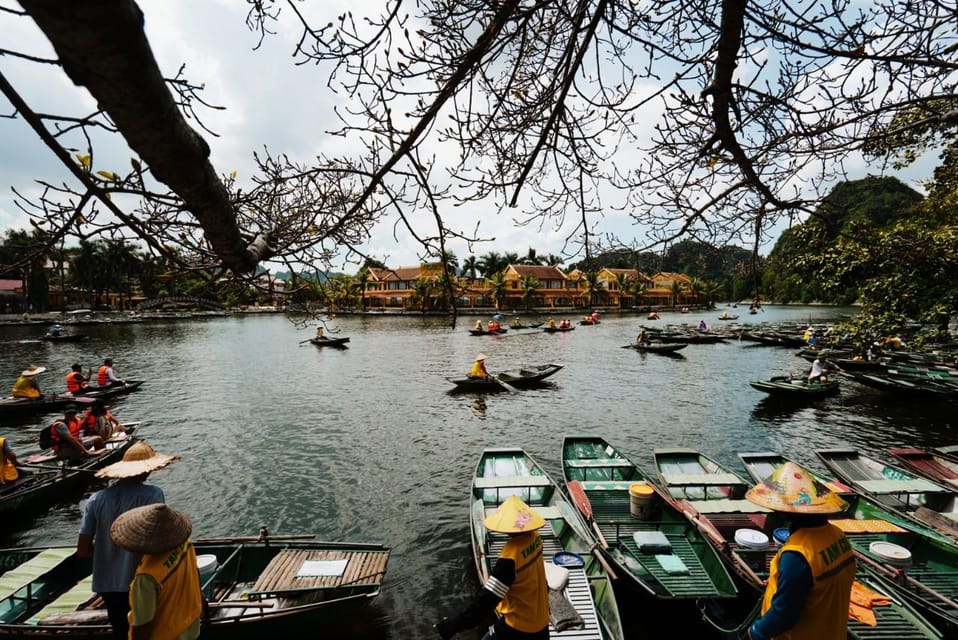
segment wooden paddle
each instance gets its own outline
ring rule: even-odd
[[[505,389],[513,393],[517,393],[519,390],[501,379],[498,376],[490,374],[489,377]]]
[[[582,486],[578,480],[569,480],[566,485],[570,495],[580,511],[593,528],[603,549],[608,549],[609,546],[602,533],[600,528],[594,519],[591,503],[586,494]]]
[[[17,467],[47,471],[68,473],[72,471],[95,474],[98,470],[73,467],[57,467],[38,464],[19,463]]]

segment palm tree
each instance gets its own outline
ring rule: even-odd
[[[480,269],[480,264],[478,259],[474,255],[470,255],[463,261],[461,266],[463,275],[465,275],[471,279],[475,279],[477,277],[477,273]]]
[[[634,279],[625,273],[615,274],[615,280],[616,286],[619,292],[618,303],[619,308],[623,309],[626,296],[629,290],[630,282]]]
[[[671,288],[672,306],[675,307],[681,297],[684,290],[683,284],[677,280],[672,282]]]
[[[459,260],[455,253],[446,249],[439,256],[440,261],[444,264],[447,271],[451,270],[453,274],[458,273],[459,267]]]
[[[361,310],[365,311],[365,295],[368,284],[371,277],[369,266],[363,266],[359,271],[355,277],[356,283],[359,289]]]
[[[413,300],[419,303],[421,312],[425,313],[428,307],[429,299],[429,294],[432,287],[432,283],[429,279],[423,278],[418,278],[410,285],[414,292]]]
[[[530,310],[532,304],[535,300],[540,283],[538,279],[530,275],[528,275],[523,277],[521,282],[522,294],[521,298],[525,305],[526,311]]]
[[[503,263],[501,269],[503,270],[510,265],[519,264],[520,260],[519,254],[515,252],[508,252],[503,255]]]
[[[496,252],[489,252],[479,259],[478,267],[482,274],[486,278],[490,278],[495,274],[503,269],[502,260],[502,256]]]
[[[716,281],[706,281],[704,288],[703,293],[709,306],[713,306],[715,301],[724,295],[726,292],[724,284]]]
[[[562,256],[560,256],[553,254],[548,254],[544,259],[544,264],[556,267],[560,267],[565,260]]]
[[[521,263],[527,265],[531,265],[536,266],[544,264],[544,258],[538,255],[535,249],[530,247],[526,255],[521,258]]]
[[[488,279],[489,290],[488,288],[489,294],[495,302],[495,307],[498,312],[501,308],[502,299],[503,299],[507,291],[507,284],[503,271],[498,271],[492,275],[492,277]]]
[[[704,281],[698,278],[692,278],[689,288],[689,292],[692,298],[692,302],[698,304],[703,296],[706,284]]]
[[[627,285],[629,293],[631,294],[634,300],[634,305],[638,305],[643,296],[648,285],[647,281],[640,279],[630,279]]]
[[[603,290],[600,285],[598,272],[594,271],[588,271],[584,273],[585,289],[582,294],[582,297],[587,298],[588,306],[594,306],[597,299]]]

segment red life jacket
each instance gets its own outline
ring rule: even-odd
[[[107,365],[101,365],[98,370],[97,382],[98,386],[106,386],[110,384],[110,380],[107,372],[109,368]]]
[[[67,391],[71,393],[75,393],[88,387],[81,373],[72,371],[66,375],[66,381]]]
[[[83,424],[80,419],[75,417],[71,420],[65,419],[54,422],[48,427],[52,444],[53,451],[59,451],[62,439],[58,433],[56,428],[58,424],[66,424],[71,434],[76,438],[80,438]]]

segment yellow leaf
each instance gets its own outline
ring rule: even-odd
[[[237,174],[236,170],[232,171],[230,175],[231,179],[235,179]]]
[[[76,157],[80,164],[83,168],[88,169],[91,167],[91,155],[85,155],[77,154]]]
[[[714,168],[718,161],[718,157],[717,156],[713,156],[708,160],[707,164],[708,168]]]
[[[116,181],[120,177],[116,173],[100,170],[95,173],[100,176],[107,180]]]

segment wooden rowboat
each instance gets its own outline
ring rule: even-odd
[[[785,376],[776,376],[767,381],[754,381],[749,383],[751,387],[777,398],[790,399],[811,399],[825,397],[838,394],[840,390],[838,382],[833,380],[809,383],[806,378],[792,378]]]
[[[65,334],[57,335],[48,333],[41,337],[44,341],[55,342],[77,342],[87,338],[86,334],[80,334],[76,333],[72,334]]]
[[[920,475],[947,486],[958,488],[958,458],[951,456],[921,449],[911,448],[891,448],[889,453],[908,468]]]
[[[505,371],[483,378],[477,378],[466,376],[446,378],[456,386],[456,390],[473,391],[500,391],[508,389],[503,382],[510,387],[521,388],[530,388],[538,385],[564,367],[559,364],[550,363],[539,365],[532,365],[513,370]]]
[[[561,327],[555,326],[557,327],[546,327],[542,330],[547,333],[559,333],[573,331],[575,328],[575,326]]]
[[[565,480],[570,495],[579,512],[596,531],[601,551],[619,576],[629,578],[643,592],[661,600],[713,599],[734,598],[738,592],[717,552],[687,518],[674,507],[631,461],[600,437],[565,437],[563,442],[562,461]],[[639,520],[631,514],[630,486],[643,482],[654,490],[654,505],[647,520]],[[663,554],[670,557],[664,561],[657,559]]]
[[[952,638],[958,633],[958,607],[954,604],[958,595],[958,546],[949,538],[908,517],[890,511],[877,502],[852,490],[841,483],[816,476],[817,480],[841,494],[850,505],[844,514],[832,518],[831,522],[844,531],[855,550],[860,570],[867,570],[886,578],[895,592],[928,617],[932,623]],[[764,480],[779,466],[789,460],[783,456],[770,452],[739,453],[740,459],[751,477],[757,482]],[[904,571],[889,562],[874,543],[892,543],[907,550],[911,555],[912,565]]]
[[[322,624],[325,632],[332,633],[329,627],[379,594],[388,562],[389,549],[377,544],[322,542],[302,539],[314,536],[267,536],[199,541],[194,542],[197,556],[215,556],[215,570],[202,581],[212,613],[204,619],[200,637],[217,640],[313,637]],[[0,550],[0,566],[8,570],[0,576],[0,638],[55,638],[59,640],[109,640],[111,633],[102,599],[91,592],[91,561],[76,558],[73,547]],[[306,561],[317,561],[307,577],[297,577]]]
[[[471,537],[476,566],[480,582],[485,583],[508,536],[488,531],[483,522],[509,496],[516,495],[547,521],[540,531],[544,544],[545,562],[552,563],[559,552],[569,552],[582,558],[582,567],[568,566],[568,581],[566,586],[549,598],[565,598],[572,606],[585,628],[558,630],[550,623],[549,637],[553,639],[571,638],[586,640],[623,640],[624,635],[610,578],[603,565],[604,560],[593,551],[595,544],[588,527],[554,482],[537,462],[521,449],[515,448],[489,449],[482,451],[472,482]]]
[[[346,348],[346,344],[350,341],[349,337],[332,338],[326,337],[315,337],[309,340],[310,343],[318,347],[327,347]]]
[[[640,352],[668,354],[675,353],[687,347],[687,343],[652,342],[651,342],[639,344],[632,344],[624,345],[623,348],[629,348],[634,349]]]
[[[20,476],[16,481],[0,485],[0,528],[18,523],[20,514],[39,511],[57,502],[77,498],[79,493],[93,481],[95,471],[120,460],[127,449],[139,440],[136,436],[140,423],[131,423],[127,425],[128,432],[119,434],[107,442],[105,452],[71,465],[56,461],[56,454],[51,449],[29,457],[21,461],[30,463],[32,467],[21,470]]]
[[[96,399],[104,399],[111,398],[137,390],[145,382],[141,381],[129,381],[123,385],[115,385],[101,389],[97,387],[90,387],[87,392],[77,395],[67,393],[59,395],[46,395],[37,399],[6,397],[0,399],[0,416],[21,415],[35,413],[49,413],[61,409],[70,403],[89,403]]]

